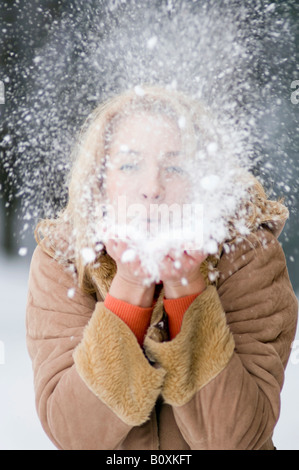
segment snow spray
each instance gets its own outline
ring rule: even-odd
[[[289,183],[295,163],[290,156],[293,129],[284,125],[289,116],[283,93],[286,87],[285,67],[294,46],[292,27],[283,6],[267,0],[241,1],[126,1],[75,0],[60,20],[54,20],[48,36],[48,42],[36,54],[28,72],[30,95],[19,104],[17,112],[12,115],[10,124],[18,138],[14,168],[20,182],[18,195],[21,199],[25,224],[41,217],[55,217],[67,202],[69,177],[72,166],[72,150],[83,122],[99,103],[112,96],[130,89],[141,95],[143,84],[163,86],[167,89],[180,91],[201,103],[210,115],[209,125],[213,136],[197,153],[193,173],[195,183],[192,202],[203,205],[203,245],[210,252],[216,252],[216,245],[227,238],[227,220],[238,208],[245,195],[238,170],[256,172],[261,182],[271,189],[273,198],[285,192],[294,197]],[[240,221],[240,232],[246,234],[246,229]],[[85,213],[88,228],[89,214]],[[184,123],[183,119],[177,124],[182,127]],[[286,132],[280,132],[283,125]]]

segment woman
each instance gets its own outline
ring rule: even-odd
[[[117,206],[120,197],[125,196],[130,204],[140,203],[147,209],[156,202],[168,204],[189,199],[191,175],[183,164],[198,148],[197,136],[209,138],[209,129],[204,124],[206,117],[197,105],[178,93],[149,87],[137,92],[131,91],[108,101],[94,112],[79,141],[69,187],[69,204],[56,220],[42,222],[38,227],[39,243],[32,260],[27,311],[28,348],[33,363],[38,414],[46,433],[59,449],[176,449],[274,449],[271,437],[279,415],[281,387],[296,327],[298,305],[289,280],[284,254],[277,238],[287,217],[287,210],[282,204],[268,200],[260,185],[248,175],[247,199],[228,223],[229,235],[218,247],[218,253],[181,249],[178,255],[173,248],[159,260],[159,279],[153,279],[139,256],[124,259],[129,243],[117,236],[100,239],[110,225],[104,221]],[[241,236],[238,230],[241,212],[247,228],[247,236]],[[142,220],[145,232],[155,220],[147,217]]]

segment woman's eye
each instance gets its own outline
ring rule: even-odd
[[[167,174],[180,175],[184,175],[185,173],[185,172],[182,167],[178,166],[168,166],[170,167],[166,167],[165,169],[167,173]]]
[[[129,164],[124,164],[119,167],[120,171],[127,172],[129,172],[138,170],[138,165],[136,164],[131,164],[127,163]]]

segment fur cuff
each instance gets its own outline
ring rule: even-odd
[[[165,374],[163,370],[152,367],[144,355],[135,336],[126,324],[109,310],[100,302],[97,306],[89,323],[85,329],[83,339],[74,352],[74,360],[78,373],[92,392],[104,403],[124,422],[129,425],[136,426],[140,425],[148,419],[160,392]]]
[[[210,285],[191,305],[186,312],[183,319],[181,330],[172,341],[160,343],[151,338],[149,334],[145,338],[144,346],[149,359],[157,363],[167,371],[162,392],[165,402],[173,406],[181,406],[190,401],[194,394],[219,374],[228,363],[233,353],[235,345],[233,337],[227,324],[226,319],[216,288]]]

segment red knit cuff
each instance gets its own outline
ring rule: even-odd
[[[186,311],[190,306],[199,294],[199,293],[195,294],[173,299],[163,299],[164,307],[168,317],[168,323],[170,339],[173,339],[180,331],[183,318]]]
[[[138,343],[142,346],[145,334],[149,326],[153,308],[145,308],[130,304],[126,302],[116,298],[107,293],[104,303],[105,307],[107,308],[125,322],[135,335],[137,337]]]

